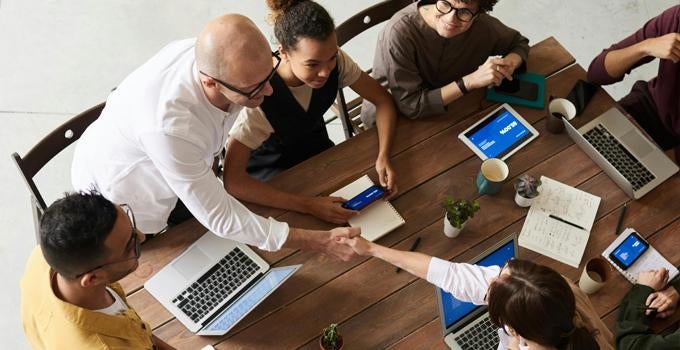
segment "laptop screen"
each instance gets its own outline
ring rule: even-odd
[[[251,311],[254,308],[293,274],[301,265],[290,266],[274,268],[270,270],[246,292],[230,305],[217,317],[208,325],[202,331],[226,333]]]
[[[449,293],[438,288],[438,293],[440,293],[441,306],[441,310],[443,310],[443,319],[447,329],[473,311],[481,306],[466,302],[461,301],[455,298]],[[507,261],[516,256],[514,241],[514,239],[512,239],[476,263],[477,265],[484,266],[503,266]]]

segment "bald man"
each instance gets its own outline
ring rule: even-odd
[[[211,171],[213,159],[224,147],[232,124],[243,106],[256,107],[273,91],[269,81],[272,75],[272,53],[264,36],[251,21],[241,15],[225,15],[210,22],[197,38],[172,42],[127,77],[110,95],[101,116],[86,130],[77,144],[72,167],[72,182],[75,189],[82,190],[94,188],[114,203],[125,204],[134,209],[138,230],[148,234],[160,232],[166,227],[171,213],[183,205],[203,225],[217,235],[271,251],[283,248],[301,248],[319,251],[343,260],[349,260],[354,253],[347,247],[337,243],[337,237],[358,235],[358,229],[338,228],[328,231],[316,231],[292,228],[285,223],[255,215],[226,192],[222,184]]]

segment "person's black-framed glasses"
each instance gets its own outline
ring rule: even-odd
[[[443,14],[447,14],[453,11],[455,11],[454,15],[459,21],[464,22],[468,22],[472,20],[479,12],[473,12],[466,8],[455,8],[449,1],[443,0],[438,0],[435,4],[436,9]]]
[[[139,240],[139,234],[136,227],[136,223],[133,211],[127,204],[121,204],[120,206],[124,211],[128,217],[132,228],[131,233],[131,237],[126,245],[126,249],[124,250],[124,254],[127,254],[132,248],[134,252],[134,256],[102,264],[77,275],[77,278],[82,276],[93,271],[110,265],[117,264],[131,260],[139,258],[141,254],[141,243]]]
[[[250,99],[256,96],[266,85],[272,78],[281,62],[281,59],[278,51],[273,51],[272,55],[277,61],[273,68],[271,72],[266,79],[259,83],[254,89],[249,92],[244,91],[237,88],[210,75],[209,75],[202,71],[198,72],[214,80],[224,87],[231,91],[235,92]]]

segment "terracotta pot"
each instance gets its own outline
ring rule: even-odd
[[[322,339],[323,341],[323,336],[322,334],[319,338],[319,349],[322,350],[332,350],[330,349],[326,349],[323,344]],[[338,335],[339,341],[339,345],[337,349],[335,350],[340,350],[342,349],[344,344],[343,339],[341,335]]]
[[[460,233],[461,231],[464,227],[466,222],[464,222],[461,226],[461,228],[457,228],[452,225],[451,224],[448,219],[446,215],[444,217],[444,233],[446,237],[453,238],[457,237]]]

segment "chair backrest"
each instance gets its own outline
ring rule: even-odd
[[[99,117],[104,107],[105,103],[101,103],[75,116],[51,132],[41,140],[22,157],[16,151],[11,155],[29,189],[34,209],[34,217],[37,221],[36,226],[42,214],[47,207],[44,199],[38,190],[33,179],[36,174],[53,158],[63,150],[80,138],[83,133],[88,126]]]
[[[365,9],[354,15],[336,27],[336,33],[339,46],[342,46],[358,35],[380,23],[387,21],[397,12],[415,1],[413,0],[386,0]],[[350,101],[346,101],[343,90],[339,88],[336,103],[336,109],[342,122],[346,137],[348,138],[365,129],[361,124],[360,115],[362,98],[358,97]],[[371,68],[366,72],[370,74]]]

